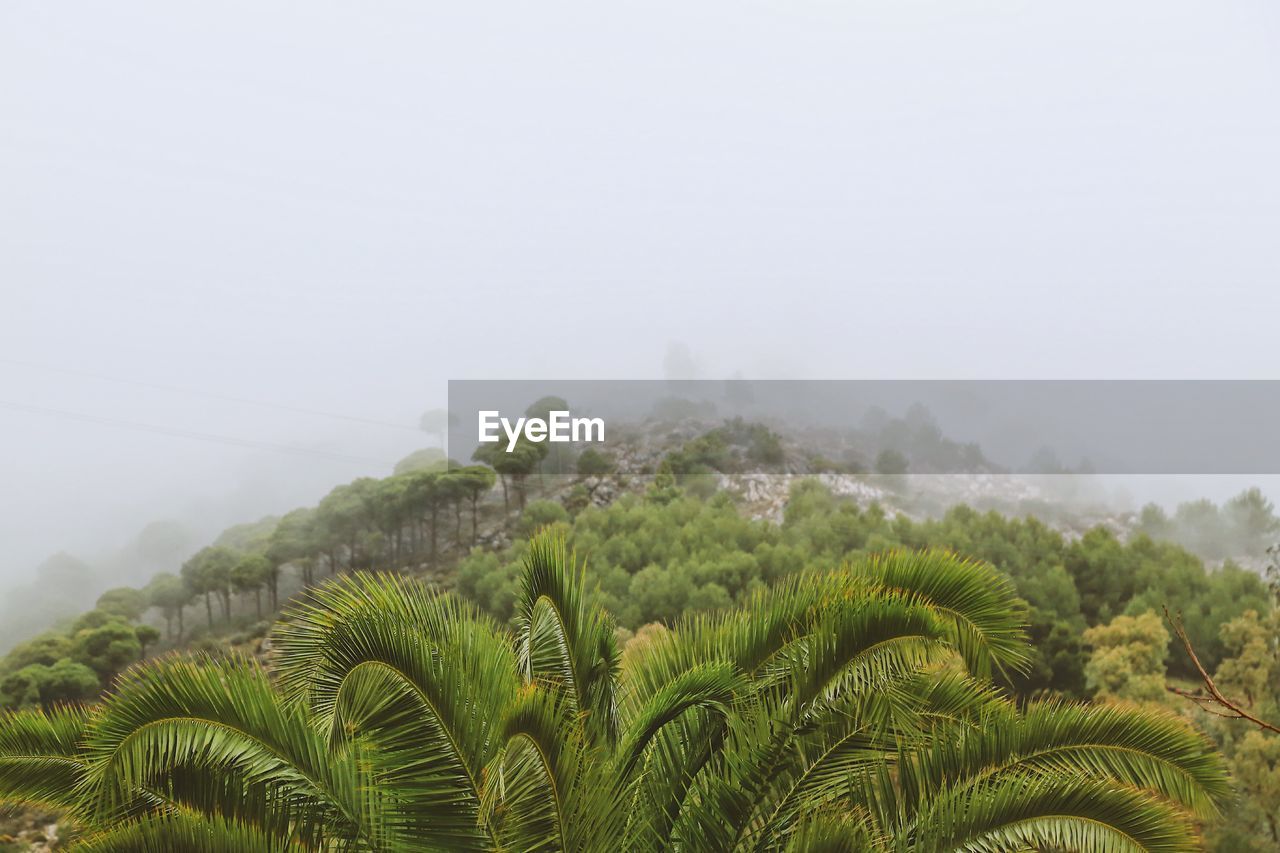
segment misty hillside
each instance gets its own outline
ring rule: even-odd
[[[1256,489],[1247,490],[1220,507],[1206,500],[1183,503],[1172,514],[1153,504],[1140,509],[1122,508],[1087,475],[1062,470],[1046,449],[1043,473],[1011,475],[983,459],[980,447],[948,441],[925,411],[911,411],[902,419],[879,414],[842,433],[809,430],[789,431],[737,420],[717,422],[712,414],[673,400],[661,405],[650,420],[624,426],[606,467],[591,468],[593,451],[586,451],[587,465],[578,465],[581,450],[555,452],[526,477],[497,476],[491,492],[471,495],[486,519],[477,529],[475,543],[488,547],[509,543],[519,498],[556,501],[570,507],[605,506],[626,494],[643,494],[660,472],[668,471],[697,494],[728,494],[747,517],[782,522],[793,485],[810,478],[834,495],[864,509],[875,506],[890,516],[918,520],[939,517],[958,504],[1014,517],[1032,515],[1072,540],[1095,528],[1106,528],[1123,541],[1138,533],[1182,545],[1214,566],[1228,559],[1261,572],[1278,525],[1271,504]],[[156,574],[175,573],[187,558],[209,545],[247,553],[263,547],[279,526],[282,514],[236,524],[206,542],[179,522],[159,520],[147,525],[121,550],[95,565],[67,553],[55,554],[35,569],[33,582],[10,590],[0,607],[0,646],[8,647],[51,627],[68,625],[109,588],[123,584],[143,588]],[[303,578],[332,566],[378,564],[378,558],[361,556],[361,543],[353,539],[313,559],[323,567],[299,567]],[[398,462],[393,477],[433,470],[445,463],[442,451],[425,447]],[[439,539],[437,561],[456,557],[457,548],[471,543]],[[391,563],[428,571],[432,563],[390,556]],[[336,489],[326,500],[331,507],[345,488],[363,488],[374,481],[367,479]],[[52,588],[64,591],[56,597],[44,593]],[[453,511],[465,508],[455,495]]]
[[[1280,380],[1273,377],[1280,274],[1280,3],[987,3],[675,2],[429,3],[12,3],[0,4],[0,646],[0,853],[1280,853]]]
[[[327,578],[370,569],[419,576],[462,595],[504,624],[512,621],[527,538],[540,529],[558,530],[583,557],[624,643],[691,613],[722,610],[795,573],[836,566],[852,557],[901,549],[942,548],[990,561],[1006,573],[1027,605],[1033,664],[1007,686],[1019,695],[1087,696],[1097,690],[1086,638],[1114,619],[1168,607],[1184,614],[1188,633],[1206,665],[1214,668],[1233,652],[1218,626],[1270,606],[1271,593],[1262,574],[1267,550],[1280,530],[1272,505],[1253,489],[1220,506],[1204,501],[1179,506],[1170,516],[1152,505],[1139,512],[1112,510],[1086,474],[1007,475],[984,461],[979,448],[952,444],[926,419],[912,428],[897,420],[839,435],[790,432],[739,419],[718,422],[678,412],[623,427],[607,455],[588,446],[526,445],[510,457],[477,451],[477,458],[498,465],[448,463],[439,449],[426,448],[406,456],[387,479],[363,478],[337,486],[316,505],[232,526],[207,543],[194,542],[176,525],[158,521],[143,530],[128,549],[134,567],[154,567],[157,572],[140,584],[103,590],[92,568],[66,554],[44,563],[36,582],[7,598],[10,651],[0,662],[0,704],[13,708],[90,699],[134,663],[178,648],[221,657],[237,651],[272,661],[268,632],[274,615]],[[42,815],[30,812],[13,825],[23,838],[36,838]],[[1194,679],[1197,673],[1184,658],[1169,654],[1170,677]]]

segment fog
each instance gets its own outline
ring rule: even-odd
[[[0,11],[0,590],[29,579],[38,562],[60,550],[106,565],[153,519],[176,518],[205,539],[227,525],[312,501],[342,480],[388,473],[398,458],[431,440],[413,429],[422,410],[444,404],[447,379],[661,377],[670,341],[686,344],[696,376],[771,378],[1273,378],[1280,234],[1280,7],[1260,2],[1006,3],[715,3],[376,4],[4,4]],[[1212,482],[1203,491],[1219,500],[1241,484]],[[1165,483],[1182,500],[1200,487]]]

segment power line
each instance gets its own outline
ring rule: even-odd
[[[22,360],[0,357],[0,363],[33,369],[158,390],[289,412],[399,430],[418,432],[418,427],[400,423],[382,421],[363,417],[312,409],[273,402],[140,380],[131,379],[76,369],[60,367]]]
[[[169,436],[236,446],[324,458],[333,460],[390,467],[393,463],[377,459],[271,442],[201,432],[102,416],[47,407],[0,400],[0,408],[22,412],[106,425]]]

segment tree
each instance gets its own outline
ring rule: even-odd
[[[48,708],[63,703],[84,701],[93,698],[99,691],[99,677],[89,667],[64,657],[51,665],[31,664],[0,679],[0,708],[20,708],[38,705]]]
[[[1131,551],[1126,549],[1112,531],[1102,527],[1097,527],[1086,532],[1080,540],[1072,544],[1065,554],[1065,567],[1073,579],[1079,594],[1082,614],[1090,624],[1109,621],[1134,594],[1137,575],[1135,559]]]
[[[1138,530],[1153,539],[1166,539],[1171,538],[1173,531],[1173,526],[1165,510],[1159,505],[1155,503],[1148,503],[1142,507],[1139,515]]]
[[[305,508],[292,511],[282,517],[267,544],[266,555],[271,562],[272,568],[266,582],[272,612],[278,609],[278,593],[280,569],[283,565],[296,562],[304,565],[304,582],[310,584],[310,558],[320,550],[319,537],[316,533],[316,514],[314,510]]]
[[[573,461],[572,447],[568,444],[560,443],[552,444],[548,442],[542,445],[544,451],[538,461],[538,471],[555,475],[565,475],[570,473]],[[569,403],[562,397],[552,395],[540,398],[526,408],[524,416],[531,419],[536,418],[549,422],[551,413],[556,411],[565,412],[569,411]]]
[[[1204,688],[1193,690],[1172,686],[1167,688],[1170,692],[1190,700],[1217,718],[1228,720],[1244,720],[1263,731],[1280,736],[1280,726],[1261,717],[1252,711],[1249,703],[1226,696],[1202,663],[1179,616],[1172,616],[1166,611],[1165,615],[1186,655],[1190,660],[1202,682]]]
[[[1129,542],[1128,554],[1132,559],[1136,591],[1123,610],[1130,616],[1147,610],[1158,611],[1165,606],[1184,615],[1186,629],[1200,651],[1203,662],[1210,668],[1216,667],[1226,653],[1220,627],[1247,610],[1266,611],[1270,603],[1267,589],[1258,574],[1228,561],[1215,571],[1206,571],[1202,562],[1184,550],[1165,544],[1153,546],[1142,536]],[[1172,662],[1171,671],[1181,677],[1193,677],[1194,673],[1179,656]]]
[[[184,632],[183,615],[186,606],[192,598],[192,590],[177,576],[170,573],[161,573],[154,577],[145,589],[149,603],[160,610],[166,622],[166,636],[171,640],[175,638],[172,630],[174,619],[178,624],[177,639],[181,638]]]
[[[650,503],[660,505],[671,503],[680,497],[681,491],[678,485],[670,458],[662,460],[652,482],[646,492],[645,499]]]
[[[454,474],[471,506],[472,526],[471,544],[476,545],[478,534],[478,505],[480,497],[492,490],[496,482],[496,472],[490,468],[482,465],[459,468],[455,470]]]
[[[1250,706],[1260,706],[1268,710],[1280,706],[1280,613],[1273,612],[1262,618],[1256,610],[1249,610],[1240,616],[1222,625],[1221,634],[1229,655],[1220,664],[1215,675],[1215,682],[1230,694],[1241,698]]]
[[[1176,509],[1174,518],[1175,536],[1178,542],[1196,553],[1208,558],[1217,559],[1229,556],[1231,548],[1230,543],[1230,534],[1218,508],[1211,500],[1201,499],[1181,504]]]
[[[562,504],[556,501],[544,500],[538,500],[529,503],[522,514],[520,522],[520,529],[527,535],[533,535],[543,528],[553,524],[566,522],[569,516],[567,511]]]
[[[107,611],[95,608],[80,615],[71,623],[70,632],[73,636],[83,630],[90,630],[99,628],[109,623],[123,621],[120,617]]]
[[[461,506],[470,489],[468,478],[454,470],[418,475],[409,483],[408,500],[416,513],[418,522],[426,524],[429,532],[429,561],[433,566],[437,564],[441,529],[441,515],[452,507],[454,518],[455,541],[461,541]]]
[[[88,667],[72,660],[64,658],[49,667],[40,687],[41,702],[46,708],[60,703],[86,701],[98,693],[98,680],[94,672]]]
[[[579,456],[576,463],[577,473],[584,478],[599,477],[605,476],[613,471],[615,463],[610,457],[594,448],[586,448]]]
[[[1260,489],[1254,487],[1244,491],[1227,502],[1223,508],[1223,513],[1235,546],[1233,553],[1242,553],[1249,556],[1262,556],[1273,542],[1280,529],[1280,519],[1276,518],[1274,504],[1263,495]]]
[[[1093,649],[1085,670],[1086,685],[1101,699],[1123,699],[1158,703],[1165,698],[1165,662],[1170,637],[1159,617],[1149,611],[1137,616],[1119,616],[1106,625],[1088,629],[1084,634],[1084,642]]]
[[[687,602],[691,599],[695,588],[690,574],[679,566],[664,567],[650,565],[635,574],[631,579],[629,595],[639,614],[639,622],[674,622],[683,612]]]
[[[145,624],[135,626],[134,631],[135,635],[140,647],[140,657],[145,657],[147,648],[152,645],[160,639],[160,633],[155,627]]]
[[[258,618],[262,619],[261,591],[270,579],[274,570],[272,562],[263,554],[250,554],[241,558],[231,570],[230,577],[231,583],[237,592],[244,594],[253,593],[255,600],[255,611]]]
[[[10,672],[0,678],[0,708],[11,709],[32,707],[41,704],[40,688],[47,678],[48,666],[41,664],[31,664],[18,670]],[[90,671],[94,691],[98,686],[97,676]]]
[[[450,496],[450,491],[444,483],[445,474],[434,472],[417,472],[406,476],[405,498],[415,524],[420,527],[425,525],[428,533],[430,563],[434,566],[437,560],[439,539],[439,524],[440,514]]]
[[[988,674],[1027,663],[1020,610],[1008,580],[990,567],[934,552],[853,562],[840,573],[806,575],[757,594],[741,609],[680,623],[620,656],[613,627],[561,543],[544,536],[528,547],[512,634],[453,597],[397,576],[351,575],[322,585],[275,629],[276,680],[250,659],[192,662],[166,658],[129,671],[96,709],[15,712],[0,720],[0,797],[70,809],[89,831],[94,850],[423,849],[472,850],[813,850],[912,851],[1038,849],[1190,850],[1197,842],[1196,820],[1214,814],[1232,794],[1220,756],[1188,725],[1173,715],[1134,707],[1010,702],[991,688]]]
[[[508,479],[501,467],[501,455],[505,452],[497,444],[483,444],[476,449],[472,456],[472,460],[488,467],[495,472],[495,479],[501,484],[503,496],[503,511],[509,513],[510,507]]]
[[[70,640],[62,634],[49,632],[13,647],[0,664],[0,671],[14,671],[33,664],[50,665],[70,654]]]
[[[444,409],[433,409],[425,412],[420,419],[420,428],[429,434],[436,436],[441,448],[445,447],[447,431],[457,424],[457,417]]]
[[[141,657],[142,645],[134,628],[123,621],[114,620],[95,628],[85,628],[76,633],[72,642],[72,656],[75,661],[89,667],[97,674],[102,683],[107,684],[118,673]]]
[[[901,452],[891,449],[885,449],[878,454],[875,463],[875,470],[877,474],[884,476],[898,476],[906,474],[908,467],[908,460]]]
[[[213,629],[212,597],[216,595],[222,604],[224,619],[230,620],[230,573],[237,560],[235,552],[224,546],[214,546],[204,548],[198,552],[181,567],[181,577],[193,595],[203,595],[205,602],[209,629]]]
[[[379,481],[373,478],[363,477],[346,484],[335,487],[320,502],[316,509],[314,533],[318,535],[329,557],[330,573],[336,573],[337,565],[336,550],[345,546],[347,553],[347,568],[353,570],[357,567],[359,541],[362,533],[373,524],[373,503]]]
[[[519,507],[523,510],[526,495],[524,485],[526,478],[535,471],[547,452],[546,444],[527,441],[522,438],[509,453],[505,445],[493,444],[481,445],[473,455],[472,460],[486,464],[493,468],[500,478],[503,490],[504,510],[509,512],[510,507],[508,488],[509,483],[513,486],[519,499]]]
[[[394,467],[394,474],[404,474],[419,471],[442,471],[448,466],[448,461],[443,451],[438,448],[425,448],[413,452],[401,459]]]
[[[141,564],[154,570],[180,563],[184,555],[192,552],[194,543],[192,535],[180,522],[173,520],[160,520],[148,524],[138,535],[132,545],[131,552]]]
[[[444,477],[446,469],[442,466],[436,471],[421,470],[410,474],[397,475],[379,481],[377,487],[366,494],[365,499],[369,513],[381,537],[381,549],[394,563],[402,558],[405,548],[404,535],[407,527],[412,532],[416,523],[413,488],[413,483],[420,477]]]
[[[238,553],[243,553],[259,551],[265,548],[280,520],[277,516],[266,516],[256,521],[234,525],[222,531],[214,541],[214,545],[222,546]]]
[[[500,459],[495,467],[501,472],[511,477],[519,499],[519,508],[523,511],[527,498],[526,482],[529,476],[538,469],[541,463],[548,455],[548,445],[544,443],[536,443],[521,439],[511,453],[504,454],[505,458]]]
[[[1196,691],[1172,686],[1169,691],[1190,700],[1210,714],[1227,749],[1232,773],[1243,796],[1229,823],[1218,826],[1209,838],[1209,849],[1225,851],[1272,851],[1280,842],[1280,726],[1268,719],[1279,719],[1276,706],[1280,705],[1280,662],[1276,639],[1280,636],[1280,615],[1273,611],[1264,618],[1251,610],[1222,626],[1222,635],[1229,654],[1212,677],[1206,671],[1179,617],[1165,616],[1204,685]],[[1253,726],[1240,738],[1232,728],[1238,720]]]
[[[106,591],[97,600],[96,609],[110,613],[127,621],[134,621],[138,619],[150,604],[144,591],[129,587],[118,587]]]
[[[454,541],[459,546],[463,546],[462,521],[462,510],[464,502],[469,500],[472,492],[472,484],[468,476],[456,467],[440,475],[440,485],[444,502],[453,508],[454,516]]]
[[[549,419],[550,413],[554,411],[569,411],[569,404],[565,399],[559,396],[549,395],[540,398],[526,408],[524,415],[528,418],[539,418],[545,420]]]
[[[1254,730],[1245,733],[1235,750],[1232,763],[1233,776],[1244,797],[1244,813],[1233,820],[1233,824],[1243,823],[1256,827],[1255,832],[1264,842],[1257,849],[1273,850],[1280,846],[1280,737]]]

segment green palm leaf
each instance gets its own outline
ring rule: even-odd
[[[1199,849],[1199,838],[1188,816],[1169,803],[1121,784],[1091,779],[1051,779],[1038,775],[1010,776],[969,790],[943,793],[902,830],[912,850],[927,853],[938,851],[972,851],[980,853],[1034,849],[1097,851],[1101,853],[1185,853]]]
[[[1053,702],[1036,703],[1019,713],[1011,707],[989,709],[980,726],[945,727],[915,750],[902,772],[902,785],[918,800],[929,801],[943,789],[969,785],[978,786],[1003,776],[1043,775],[1049,778],[1110,780],[1153,792],[1188,809],[1199,817],[1213,817],[1231,796],[1223,760],[1200,734],[1174,715],[1140,706],[1091,706]]]
[[[1024,851],[1028,850],[1173,851],[1196,849],[1195,820],[1215,815],[1231,796],[1222,760],[1203,737],[1173,715],[1144,708],[1039,702],[1020,709],[991,686],[990,674],[1021,668],[1027,660],[1022,608],[1006,579],[991,567],[939,552],[896,554],[850,564],[838,573],[796,575],[727,612],[685,619],[620,660],[611,619],[588,594],[584,572],[559,540],[542,535],[531,544],[512,633],[453,596],[393,575],[359,575],[324,583],[291,608],[272,634],[274,680],[249,660],[163,659],[127,672],[98,707],[0,715],[0,799],[63,807],[89,831],[79,849],[95,851],[628,851]]]
[[[248,853],[286,853],[311,849],[289,840],[270,835],[251,825],[230,820],[202,818],[179,812],[170,814],[145,816],[90,835],[76,843],[73,848],[76,853]]]
[[[574,708],[586,715],[588,729],[611,741],[617,736],[615,687],[620,657],[614,638],[614,623],[605,611],[592,605],[585,589],[585,563],[580,569],[567,553],[563,539],[544,534],[531,541],[525,560],[525,569],[517,610],[520,669],[526,681],[542,680],[560,685],[567,691]]]
[[[307,705],[335,748],[357,735],[371,745],[367,753],[384,830],[392,838],[431,838],[442,847],[459,850],[488,849],[494,840],[480,820],[484,768],[492,759],[499,743],[493,735],[515,700],[518,688],[516,660],[509,638],[467,604],[394,576],[358,576],[324,585],[277,628],[281,681],[286,694]]]
[[[75,811],[79,804],[76,789],[86,771],[86,763],[78,747],[91,712],[78,707],[64,706],[48,711],[26,710],[0,714],[0,800]]]
[[[357,755],[332,753],[303,710],[283,702],[258,664],[238,658],[224,661],[167,659],[130,670],[121,678],[86,732],[83,754],[89,766],[77,792],[96,823],[105,825],[136,814],[139,789],[154,791],[171,803],[206,814],[257,822],[265,832],[311,840],[331,838],[347,841],[372,840]]]
[[[925,599],[950,621],[951,637],[971,672],[985,678],[996,672],[1024,671],[1032,659],[1026,641],[1027,610],[1017,597],[1011,580],[988,563],[965,559],[940,549],[916,552],[892,552],[874,556],[845,566],[850,575],[871,580],[888,588],[908,591]]]

